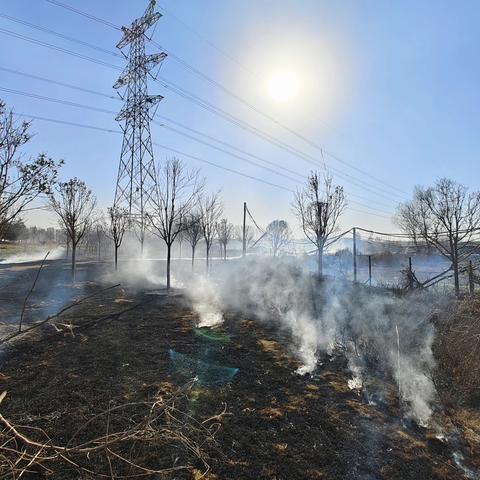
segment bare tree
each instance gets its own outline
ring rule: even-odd
[[[117,270],[118,264],[118,251],[122,243],[124,235],[126,231],[128,224],[128,213],[127,209],[123,209],[114,206],[108,209],[109,225],[106,234],[109,238],[113,240],[114,246],[114,259],[115,271]]]
[[[25,162],[21,160],[20,150],[31,138],[29,131],[31,125],[29,121],[17,122],[13,111],[7,112],[5,104],[0,99],[0,239],[2,235],[2,230],[25,210],[28,205],[43,194],[48,195],[51,191],[52,185],[57,181],[59,168],[64,161],[55,162],[44,154],[40,154],[36,159]]]
[[[397,222],[404,231],[410,235],[422,238],[442,255],[450,261],[449,268],[436,277],[441,278],[453,270],[455,290],[457,297],[460,290],[459,276],[461,263],[467,260],[477,246],[472,244],[473,237],[480,230],[480,192],[476,191],[469,194],[466,187],[452,180],[445,178],[441,178],[430,188],[415,187],[413,200],[400,205],[397,212]]]
[[[267,226],[266,231],[266,235],[270,243],[271,247],[272,255],[277,256],[282,250],[290,241],[291,234],[290,229],[287,222],[283,220],[274,220]]]
[[[218,222],[217,227],[217,233],[218,241],[220,245],[222,252],[224,260],[228,259],[227,258],[227,246],[234,236],[234,225],[228,222],[228,221],[225,217]]]
[[[206,271],[209,272],[210,260],[210,251],[215,239],[217,223],[223,212],[223,207],[221,201],[219,192],[201,197],[199,204],[201,227],[206,249]]]
[[[200,215],[197,213],[191,213],[187,218],[185,225],[185,229],[184,234],[186,241],[190,244],[191,248],[191,258],[192,270],[194,269],[195,253],[197,245],[201,239],[203,234],[202,231],[202,227]]]
[[[53,209],[60,217],[60,222],[70,240],[72,252],[72,263],[71,267],[73,280],[75,280],[76,264],[76,253],[78,244],[90,230],[94,221],[93,213],[96,206],[96,199],[91,190],[89,190],[84,182],[75,177],[69,181],[59,183],[57,190],[57,194],[51,193],[50,198],[50,202]]]
[[[186,226],[186,221],[189,214],[197,204],[199,195],[203,189],[204,185],[204,180],[199,178],[199,170],[187,171],[183,163],[178,158],[173,158],[168,160],[162,168],[158,169],[158,176],[159,196],[158,203],[155,214],[148,217],[148,225],[151,231],[162,239],[165,243],[167,251],[167,289],[170,289],[171,279],[171,252],[172,246],[179,234],[185,230]]]
[[[346,200],[343,187],[334,185],[332,177],[328,173],[322,174],[315,171],[308,176],[307,184],[303,190],[298,190],[295,195],[293,206],[294,211],[301,223],[304,234],[317,248],[317,272],[320,277],[323,273],[323,258],[324,250],[331,244],[332,236],[337,230],[338,226],[338,221],[346,206]]]

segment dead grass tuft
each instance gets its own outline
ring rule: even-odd
[[[259,412],[265,417],[269,419],[280,418],[284,417],[283,416],[283,412],[278,408],[269,407],[262,409]]]

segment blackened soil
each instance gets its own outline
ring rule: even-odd
[[[142,461],[152,466],[163,467],[183,462],[192,466],[189,470],[173,473],[169,478],[302,480],[306,479],[411,480],[426,479],[464,479],[464,475],[452,460],[453,448],[437,439],[434,432],[404,421],[393,386],[382,379],[383,403],[371,404],[347,387],[349,373],[342,355],[323,358],[314,375],[300,376],[294,372],[299,365],[292,352],[289,334],[231,312],[219,332],[229,335],[221,341],[196,334],[193,328],[197,319],[187,301],[180,295],[170,297],[114,290],[108,292],[69,312],[62,321],[74,323],[73,333],[59,333],[48,326],[9,347],[0,370],[0,389],[8,393],[0,408],[2,415],[14,424],[44,429],[56,444],[65,444],[92,413],[101,411],[113,403],[134,402],[151,399],[160,392],[169,393],[189,382],[189,370],[171,360],[171,350],[187,356],[200,369],[207,363],[240,369],[231,382],[223,383],[221,376],[194,385],[178,407],[199,423],[224,411],[218,418],[214,438],[201,441],[202,454],[211,468],[203,478],[204,465],[187,453],[174,448],[150,449],[141,452]],[[61,462],[23,478],[104,478],[109,472],[99,471],[98,476],[81,474],[72,466]],[[108,314],[125,312],[109,318]]]

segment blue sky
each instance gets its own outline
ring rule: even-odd
[[[228,1],[212,0],[175,2],[163,0],[158,5],[163,15],[154,33],[154,39],[166,49],[246,101],[322,148],[324,153],[259,114],[191,72],[173,58],[168,58],[160,72],[165,78],[333,169],[335,181],[345,187],[350,204],[341,224],[347,228],[354,225],[390,231],[395,228],[390,218],[398,201],[408,198],[415,184],[429,185],[441,176],[449,176],[476,190],[478,181],[476,165],[479,148],[480,60],[478,55],[480,4],[474,1],[382,1],[258,0]],[[94,190],[103,208],[112,204],[122,136],[36,120],[33,129],[36,135],[24,152],[31,155],[45,150],[51,157],[66,159],[61,178],[80,177]],[[113,87],[118,71],[0,33],[0,66],[114,95]],[[235,126],[153,82],[149,92],[165,95],[157,113],[306,176],[313,165]],[[184,158],[189,167],[202,169],[211,190],[222,189],[227,217],[240,224],[243,201],[247,201],[254,216],[264,225],[274,218],[285,218],[294,224],[290,206],[293,193]],[[41,0],[1,0],[0,12],[115,52],[120,32]],[[293,190],[298,184],[154,125],[152,131],[154,141]],[[117,130],[113,115],[56,104],[0,91],[0,97],[19,112]],[[14,89],[115,111],[121,109],[121,102],[0,71],[0,88]],[[63,0],[70,5],[119,25],[128,24],[143,12],[147,1]],[[0,17],[0,27],[122,67],[123,59],[61,39]],[[278,104],[268,95],[266,84],[274,71],[286,67],[300,78],[299,95],[294,101]],[[54,219],[39,214],[34,221],[55,224]],[[158,162],[172,154],[156,147]]]

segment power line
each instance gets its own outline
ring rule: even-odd
[[[295,193],[295,191],[286,187],[270,182],[248,174],[246,174],[237,170],[226,167],[190,154],[185,153],[167,146],[159,144],[154,142],[154,145],[182,156],[193,159],[197,161],[211,165],[222,169],[263,183],[283,190],[291,193]]]
[[[155,142],[153,142],[153,145],[180,155],[209,165],[214,167],[264,184],[278,188],[291,193],[295,193],[295,191],[286,187],[273,183],[255,176],[251,175],[245,173],[201,158]],[[16,113],[16,115],[37,120],[44,121],[69,126],[88,129],[107,133],[124,134],[119,130],[113,130],[101,127],[80,123],[63,120],[26,113]],[[356,209],[349,207],[347,208],[351,211],[362,213],[369,215],[388,219],[388,217],[371,212]]]
[[[245,151],[225,142],[182,124],[174,120],[164,116],[157,115],[157,117],[167,121],[169,123],[173,124],[216,142],[239,152],[257,159],[261,161],[285,170],[293,175],[297,175],[300,179],[305,180],[305,176],[294,171],[283,167],[282,166]],[[79,86],[61,82],[43,77],[3,67],[0,66],[0,70],[10,73],[23,76],[37,80],[92,94],[119,101],[121,101],[121,98],[81,87]],[[67,104],[71,104],[61,100],[34,95],[26,92],[15,91],[8,89],[3,90],[11,93],[25,95],[35,98]],[[185,135],[184,133],[157,122],[152,122],[161,127],[168,128],[178,134]],[[293,181],[299,181],[285,175],[285,177]],[[73,104],[72,106],[80,106],[85,109],[84,105]],[[116,113],[112,111],[107,111],[103,113]],[[218,148],[209,144],[212,148]],[[223,150],[220,151],[231,154]],[[277,174],[278,172],[273,172]]]
[[[61,104],[68,106],[72,106],[78,108],[86,109],[102,113],[111,114],[117,114],[114,111],[82,104],[65,100],[58,99],[30,93],[2,87],[0,87],[0,91],[12,94],[19,95],[50,102]]]
[[[180,151],[164,145],[153,142],[153,145],[172,152],[195,160],[215,167],[268,185],[293,193],[295,191],[285,187],[242,172],[234,169],[229,168],[207,160]],[[119,130],[113,130],[101,127],[51,118],[42,116],[34,115],[26,113],[16,113],[18,116],[65,125],[89,129],[100,131],[108,133],[123,134],[123,132]]]
[[[172,124],[222,145],[233,150],[285,171],[298,177],[296,180],[289,176],[284,177],[296,182],[300,180],[304,181],[307,177],[306,176],[263,158],[259,156],[238,148],[228,143],[192,128],[165,116],[157,115],[156,117],[164,120]],[[84,88],[80,86],[57,81],[55,80],[0,66],[0,70],[10,73],[68,88],[100,96],[118,101],[121,101],[121,98],[93,90]],[[48,98],[17,91],[10,90],[10,93],[23,94],[44,100],[60,102],[60,100]],[[161,127],[167,128],[181,135],[185,134],[167,126],[154,121],[155,124]],[[348,195],[362,200],[371,201],[371,200],[360,195],[356,194],[350,192]],[[231,153],[210,144],[204,143],[207,145],[230,155]],[[360,205],[386,213],[385,211],[380,209],[356,202]],[[264,167],[253,162],[253,164],[262,167]],[[192,137],[196,142],[198,140]],[[109,111],[107,113],[115,113]],[[248,160],[242,159],[243,160],[249,162]],[[279,172],[274,173],[279,175]],[[75,103],[73,106],[77,106]]]
[[[91,14],[87,13],[68,5],[56,0],[45,0],[52,4],[69,10],[77,14],[81,15],[94,21],[98,22],[115,29],[119,30],[120,28],[111,22],[100,18]]]
[[[99,61],[90,57],[84,55],[78,54],[69,50],[39,41],[30,37],[27,37],[23,35],[17,34],[15,32],[3,31],[8,34],[13,34],[13,36],[21,38],[32,42],[44,46],[58,50],[64,53],[68,53],[86,60],[92,61],[118,70],[121,68],[117,66],[110,64],[106,62]],[[235,119],[241,122],[250,130],[253,128],[254,133],[258,133],[258,130],[241,121],[242,120]],[[269,134],[264,134],[271,138],[268,139],[272,141],[279,146],[284,147],[286,145],[278,145],[278,141],[273,137],[267,135]],[[383,196],[377,192],[371,190],[364,185],[360,185],[361,187],[378,195]],[[106,113],[114,113],[114,112],[103,110],[105,109],[96,109],[99,111]],[[72,102],[66,103],[64,100],[63,102],[72,106],[79,106],[79,104],[75,104]],[[44,99],[46,98],[40,96],[30,95],[34,98]],[[179,93],[181,94],[185,93],[190,96],[189,92],[184,91]],[[236,119],[225,111],[224,113],[232,118]],[[356,202],[369,208],[374,208],[367,205]],[[74,86],[68,85],[71,88],[79,88]],[[348,175],[342,174],[339,172],[340,175],[349,177]],[[62,101],[56,100],[51,100],[61,103]],[[357,183],[358,184],[354,178],[352,183]],[[169,88],[169,85],[165,84],[165,87]],[[14,91],[9,91],[12,93],[19,93]],[[40,79],[46,80],[41,77],[37,77]],[[203,101],[197,97],[195,97],[199,100],[203,102]],[[87,108],[82,105],[81,108]],[[384,212],[382,210],[376,209],[376,210]],[[217,107],[211,106],[215,109]],[[287,144],[286,146],[288,149],[289,147]],[[0,33],[2,30],[0,28]],[[67,84],[62,85],[67,86]],[[298,152],[301,154],[303,152]],[[351,195],[354,196],[354,194]]]
[[[6,14],[0,12],[0,17],[8,20],[28,27],[34,29],[44,32],[62,39],[70,41],[107,54],[118,57],[123,58],[121,54],[111,51],[90,43],[71,37],[41,26],[28,22]]]
[[[404,194],[401,190],[372,175],[353,165],[337,155],[335,155],[296,131],[280,122],[270,115],[262,111],[218,82],[208,76],[156,42],[149,38],[152,43],[166,52],[171,57],[183,66],[204,79],[214,86],[218,88],[275,124],[279,126],[311,146],[339,162],[377,182],[387,186]],[[121,29],[118,26],[87,13],[55,0],[45,0],[50,3],[67,9],[91,19],[108,25],[116,29]],[[66,39],[79,42],[92,48],[99,48],[92,45],[57,33],[22,21],[19,22],[26,24],[35,28],[39,28],[43,30]],[[100,48],[100,50],[113,55],[117,55],[116,53]],[[334,167],[328,167],[334,172]]]
[[[122,71],[122,67],[105,62],[61,47],[51,44],[47,42],[41,41],[28,36],[11,31],[6,29],[0,28],[0,33],[20,39],[40,46],[64,53],[85,60],[104,66],[118,70]]]
[[[265,118],[284,129],[290,133],[316,149],[320,150],[330,157],[367,177],[402,193],[400,189],[384,181],[373,176],[370,172],[366,172],[338,156],[331,153],[311,140],[261,110],[223,85],[202,72],[152,39],[148,39],[156,46],[161,49],[183,66],[233,98],[246,106]],[[69,10],[98,22],[105,24],[116,29],[120,28],[116,25],[87,13],[74,8],[56,0],[47,0],[48,2]],[[229,56],[230,60],[245,69],[241,64]],[[214,46],[214,44],[205,40],[212,46],[226,55],[224,51]],[[176,16],[174,17],[185,26],[188,26]],[[167,11],[163,6],[163,10]]]
[[[314,142],[290,128],[246,101],[224,86],[196,69],[180,58],[176,57],[176,60],[183,64],[189,69],[199,75],[210,83],[216,86],[245,105],[254,110],[258,113],[291,133],[317,149],[324,152],[325,154],[362,174],[403,194],[406,193],[393,185],[389,184],[385,181],[372,176],[370,172],[366,172],[340,157],[326,150]],[[252,71],[244,66],[240,62],[225,51],[217,46],[170,11],[161,6],[159,7],[174,18],[186,28],[191,31],[209,45],[249,74],[258,79],[257,75]],[[153,44],[157,43],[152,41]]]
[[[123,134],[120,130],[113,130],[101,127],[85,124],[63,120],[56,119],[48,117],[41,116],[28,114],[24,113],[15,113],[15,115],[21,116],[37,120],[44,121],[64,125],[77,127],[82,128],[110,133]]]
[[[224,149],[202,140],[194,137],[186,133],[164,124],[159,123],[154,121],[156,125],[195,141],[201,144],[205,145],[234,157],[252,165],[256,166],[276,175],[278,175],[293,182],[297,183],[300,181],[298,180],[266,166],[262,165],[258,163],[244,158],[234,153],[228,151]]]
[[[307,154],[289,145],[235,117],[227,112],[215,106],[195,95],[167,80],[159,76],[156,80],[165,88],[208,111],[220,117],[252,134],[293,155],[317,167],[323,167],[315,157]],[[355,185],[377,195],[392,201],[399,202],[389,195],[399,195],[390,192],[357,179],[351,175],[343,172],[336,168],[330,166],[327,168],[340,177],[346,179]],[[371,188],[365,185],[371,185]]]
[[[307,176],[294,171],[290,169],[284,167],[276,163],[259,156],[238,148],[228,143],[211,136],[205,133],[192,128],[187,126],[168,117],[161,115],[156,115],[156,118],[162,119],[169,123],[201,136],[225,146],[235,151],[237,151],[243,154],[288,172],[289,173],[298,177],[297,180],[287,177],[292,180],[298,181],[298,179],[305,181],[307,178]],[[370,201],[372,200],[357,194],[349,193],[349,195],[366,201]],[[182,135],[184,134],[180,132],[176,132]],[[158,122],[152,122],[158,125]]]
[[[99,112],[113,115],[117,114],[114,111],[83,104],[66,100],[49,97],[7,88],[0,87],[0,91],[4,92],[55,103]],[[238,155],[187,134],[167,125],[156,122],[152,122],[157,125],[202,144],[243,161],[290,180],[298,184],[298,180],[283,174],[277,171],[253,161],[244,158]],[[390,213],[383,210],[355,201],[350,202],[382,213]]]
[[[372,230],[368,230],[360,227],[355,227],[358,229],[357,230],[365,232],[370,234],[374,234],[382,236],[401,237],[405,237],[412,238],[412,235],[408,233],[390,233],[380,232]],[[466,230],[458,230],[459,235],[460,234],[470,232],[475,232],[479,231],[480,233],[480,228],[474,228],[476,229]],[[442,236],[447,236],[451,234],[450,232],[445,231],[443,232],[434,232],[435,235]],[[420,233],[417,237],[421,237]]]
[[[259,226],[249,210],[247,206],[246,209],[246,210],[250,218],[256,227],[263,235],[263,237],[266,233],[264,229],[263,229]],[[258,240],[257,241],[258,243]]]
[[[234,146],[224,141],[220,140],[205,133],[192,128],[187,126],[168,117],[161,115],[156,115],[156,118],[162,119],[172,124],[196,134],[209,139],[227,147],[233,150],[266,163],[270,165],[275,166],[305,181],[306,176],[290,169],[282,166],[257,155]]]
[[[318,161],[314,158],[264,132],[235,117],[227,112],[209,103],[184,89],[165,79],[152,78],[157,81],[165,88],[171,90],[176,94],[187,100],[243,129],[289,153],[303,159],[303,160],[316,166],[319,166]],[[111,68],[118,70],[123,70],[119,66],[98,60],[88,56],[41,41],[0,28],[0,32],[9,35],[64,53]],[[378,196],[385,198],[390,201],[397,201],[382,192],[390,193],[373,185],[373,189],[369,187],[363,182],[356,179],[350,175],[342,172],[332,166],[328,167],[341,178],[345,178],[354,185]]]
[[[117,96],[107,94],[93,90],[84,88],[80,86],[57,81],[49,78],[39,76],[0,66],[0,70],[9,73],[22,76],[36,80],[45,82],[71,89],[72,89],[99,96],[119,101],[121,101],[121,98]]]

